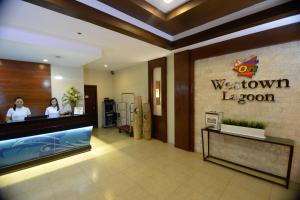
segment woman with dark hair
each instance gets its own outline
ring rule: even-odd
[[[49,118],[55,118],[60,116],[60,110],[58,102],[59,101],[55,98],[51,98],[49,108],[48,106],[45,112],[45,115],[48,115]]]
[[[15,102],[13,107],[8,110],[6,117],[6,122],[11,122],[24,121],[25,117],[29,117],[31,114],[30,109],[24,106],[23,107],[24,102],[22,98],[23,97],[17,97],[16,99],[15,97]]]

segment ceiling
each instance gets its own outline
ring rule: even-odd
[[[52,11],[23,1],[15,0],[8,0],[0,15],[0,58],[7,59],[21,60],[35,62],[40,62],[45,58],[49,59],[50,64],[66,67],[72,66],[77,67],[87,64],[89,68],[94,68],[106,70],[116,70],[159,57],[169,55],[170,51],[125,35],[97,26],[93,24]],[[104,64],[108,64],[109,68],[104,68]],[[33,35],[28,39],[23,36]],[[14,34],[6,30],[14,30]],[[56,55],[62,56],[57,60]],[[76,34],[79,32],[83,33],[80,35]]]
[[[145,1],[149,3],[160,10],[165,13],[167,13],[173,10],[179,6],[191,0],[174,0],[176,1],[172,0],[147,0]]]
[[[154,2],[159,2],[159,0],[154,0],[152,4],[145,0],[124,0],[120,1],[102,0],[77,0],[67,1],[53,0],[49,1],[45,0],[23,0],[34,4],[97,25],[161,47],[172,50],[208,40],[273,21],[298,14],[300,13],[300,6],[297,0],[245,0],[241,1],[237,0],[219,1],[221,0],[190,0],[185,2],[179,6],[175,5],[177,1],[173,0],[168,6],[173,4],[174,9],[166,13],[160,10],[158,5],[153,6]]]
[[[124,0],[120,1],[102,0],[70,0],[66,1],[56,0],[4,0],[5,4],[0,11],[0,58],[29,60],[27,61],[38,62],[47,57],[51,64],[77,67],[87,63],[86,67],[107,70],[116,70],[167,55],[173,52],[199,47],[241,36],[276,27],[299,22],[300,6],[296,0],[245,0],[241,1],[235,0],[222,1],[218,0],[174,0],[169,4],[162,4],[163,0]],[[9,37],[1,34],[1,30],[14,30],[15,37]],[[26,40],[22,35],[35,35],[30,40]],[[61,59],[55,58],[58,53]],[[110,67],[104,68],[105,63]]]

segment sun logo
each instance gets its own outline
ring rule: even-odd
[[[253,78],[251,77],[257,72],[259,60],[258,61],[257,56],[252,56],[247,60],[242,61],[240,60],[236,60],[234,66],[233,70],[237,72],[238,74],[238,76],[245,76],[249,78]]]

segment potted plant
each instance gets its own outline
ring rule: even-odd
[[[266,125],[264,122],[250,121],[240,120],[228,119],[228,118],[222,120],[221,129],[222,132],[228,133],[241,135],[245,136],[258,138],[263,139],[265,139],[265,131]]]
[[[75,106],[76,108],[77,101],[80,100],[81,96],[79,91],[73,86],[71,86],[64,95],[63,94],[62,101],[65,103],[69,103],[72,109],[72,113],[74,109]]]

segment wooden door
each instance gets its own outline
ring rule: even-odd
[[[84,85],[84,90],[85,108],[85,115],[92,121],[94,128],[98,128],[98,113],[97,96],[97,86],[93,85]]]
[[[151,109],[152,117],[152,138],[155,138],[164,142],[167,142],[167,61],[166,57],[156,59],[148,62],[148,83],[149,101]]]

